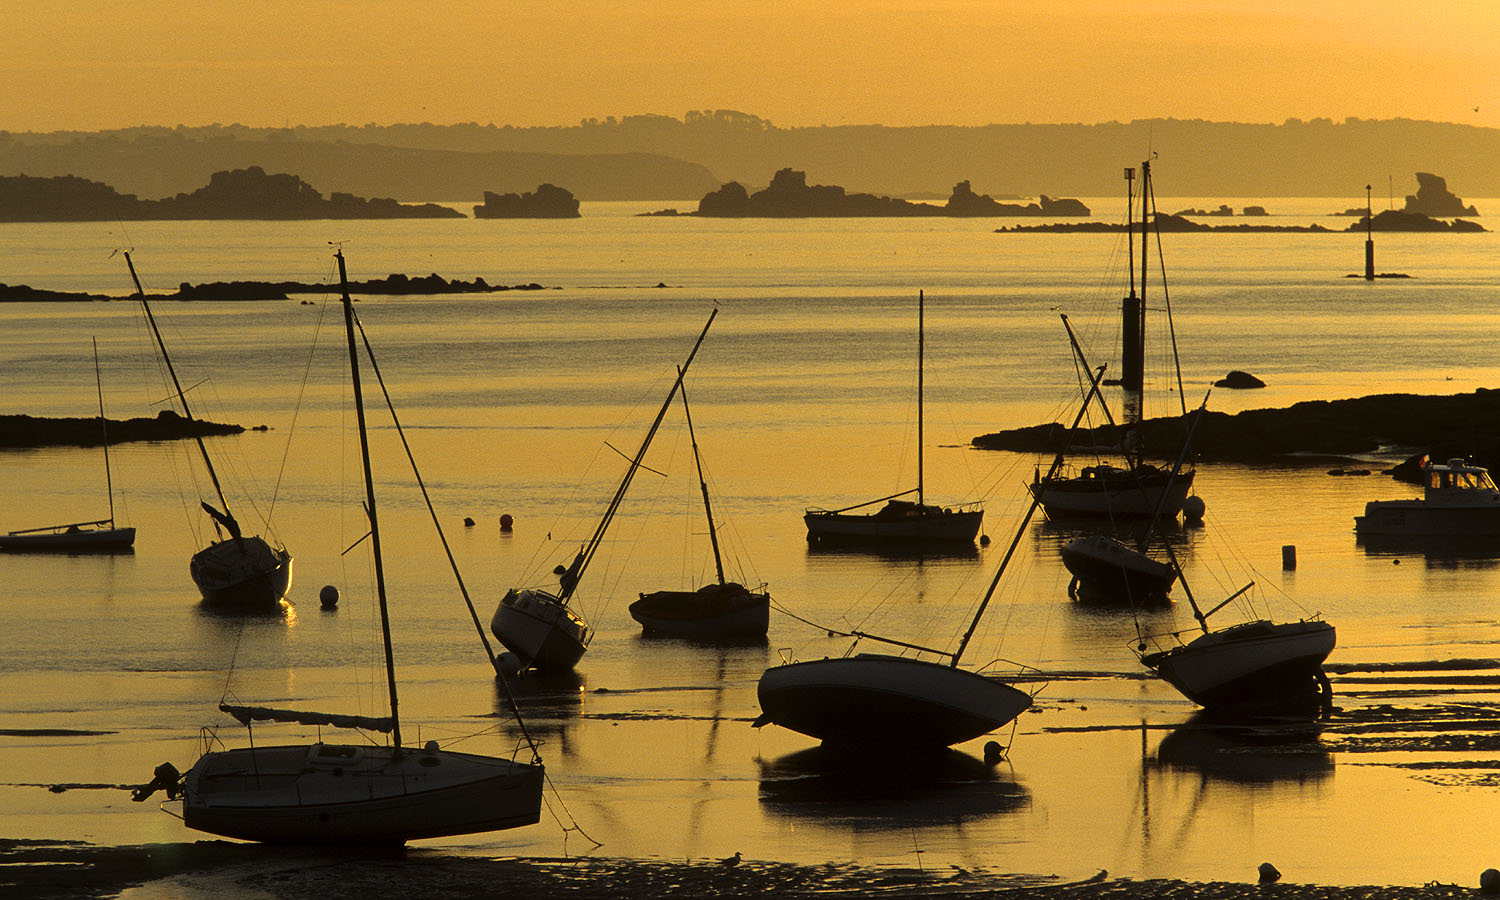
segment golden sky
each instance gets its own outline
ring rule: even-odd
[[[1500,127],[1500,0],[804,0],[798,3],[715,0],[237,0],[157,0],[136,4],[97,0],[18,0],[8,6],[0,46],[0,129],[20,132],[225,122],[261,126],[413,122],[572,125],[584,118],[652,113],[679,117],[690,109],[737,109],[785,126],[866,123],[898,125],[1125,121],[1149,116],[1274,123],[1290,118],[1403,117]]]

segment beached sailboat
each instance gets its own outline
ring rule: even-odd
[[[714,309],[686,360],[680,367],[675,381],[592,535],[567,567],[558,566],[559,589],[555,592],[536,588],[512,588],[502,597],[491,619],[490,631],[517,659],[520,669],[531,668],[544,671],[565,671],[574,667],[582,657],[592,637],[592,630],[569,602],[613,519],[703,340],[717,313]]]
[[[23,552],[108,553],[132,550],[136,534],[135,527],[116,525],[109,454],[109,439],[102,394],[102,378],[99,371],[97,340],[94,345],[94,360],[99,407],[99,418],[110,516],[104,519],[12,531],[0,537],[0,551]]]
[[[717,581],[693,591],[661,590],[642,594],[627,609],[647,633],[704,638],[747,638],[764,637],[768,631],[770,598],[764,584],[753,590],[740,583],[726,580],[716,525],[692,423],[685,384],[680,389],[714,559]]]
[[[928,647],[864,632],[847,632],[848,636],[880,642],[945,661],[889,654],[856,653],[834,658],[791,662],[765,670],[758,682],[757,692],[762,712],[753,725],[776,724],[832,745],[878,745],[923,749],[939,748],[974,739],[1012,722],[1031,705],[1032,697],[1003,678],[959,667],[963,657],[1040,502],[1034,495],[964,634],[953,651]],[[1081,419],[1097,392],[1103,369],[1097,372],[1077,416]],[[1061,452],[1054,459],[1049,474],[1062,464]]]
[[[923,378],[925,337],[924,332],[924,292],[919,291],[918,318],[917,487],[893,495],[834,510],[813,507],[804,511],[808,542],[839,541],[858,543],[897,544],[931,542],[973,542],[980,529],[984,512],[978,502],[946,507],[926,504],[923,477]],[[879,503],[886,504],[872,513],[852,512]],[[916,500],[902,499],[914,494]]]
[[[381,542],[361,387],[354,318],[342,252],[337,252],[351,373],[363,468],[365,500],[383,640],[390,715],[381,717],[341,715],[224,704],[220,708],[248,727],[260,720],[377,732],[390,735],[390,744],[317,742],[279,746],[255,746],[205,752],[182,778],[183,821],[190,828],[230,838],[287,843],[400,844],[409,840],[493,831],[531,824],[539,821],[544,770],[538,758],[530,762],[440,749],[435,740],[413,749],[402,744]]]
[[[221,608],[252,611],[276,610],[290,587],[292,575],[292,557],[285,547],[271,544],[259,535],[244,535],[238,522],[231,512],[212,461],[202,437],[194,437],[219,503],[217,508],[206,501],[200,501],[201,508],[210,516],[221,539],[213,541],[192,556],[189,566],[190,574],[206,604]],[[136,292],[172,383],[174,393],[186,418],[193,419],[185,392],[180,383],[128,251],[124,255]]]
[[[1132,252],[1127,268],[1130,274],[1129,293],[1122,301],[1122,364],[1119,382],[1124,395],[1125,444],[1122,448],[1124,466],[1104,462],[1058,473],[1044,480],[1038,475],[1029,488],[1040,500],[1047,515],[1052,518],[1080,517],[1145,518],[1158,514],[1170,519],[1179,515],[1191,490],[1195,473],[1191,463],[1173,479],[1167,470],[1146,462],[1139,446],[1134,446],[1134,430],[1143,419],[1148,239],[1155,215],[1149,160],[1142,163],[1140,294],[1136,290],[1132,238],[1126,241]],[[1134,229],[1129,217],[1133,204],[1134,169],[1127,168],[1127,238]],[[1181,376],[1178,372],[1178,392],[1181,399]]]

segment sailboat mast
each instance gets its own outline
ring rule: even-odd
[[[376,501],[373,485],[365,413],[363,405],[352,302],[348,289],[345,261],[340,248],[335,254],[339,270],[349,355],[351,382],[355,404],[366,495],[366,510],[369,521],[386,668],[392,725],[393,742],[398,753],[401,747],[396,680],[380,539]]]
[[[923,409],[925,326],[924,301],[924,291],[919,290],[919,324],[918,357],[917,453],[918,469],[917,502],[920,507],[923,503],[923,477],[924,473],[923,454]]]
[[[692,448],[707,520],[709,535],[714,556],[718,581],[722,585],[726,581],[722,563],[720,548],[717,540],[715,522],[712,514],[709,494],[701,464],[701,460],[692,424],[690,411],[684,383],[681,387],[681,396]],[[679,368],[679,382],[680,384],[683,372]]]
[[[579,551],[572,563],[561,578],[558,598],[565,602],[571,596],[619,507],[636,472],[640,467],[646,453],[677,392],[682,387],[682,381],[717,313],[717,307],[712,312],[686,360],[678,369],[677,379],[649,429],[595,531],[585,547]]]
[[[110,526],[114,526],[115,513],[112,494],[112,479],[109,461],[109,441],[102,395],[102,378],[100,371],[97,348],[97,339],[91,337],[96,373],[96,386],[99,404],[99,414],[103,444],[107,491],[110,513]]]
[[[149,325],[155,338],[185,417],[190,421],[194,418],[190,410],[186,395],[181,386],[162,337],[137,274],[129,251],[124,251],[123,254],[136,291],[136,295],[141,303]],[[195,440],[224,513],[230,515],[228,504],[202,437],[195,435]]]
[[[1020,542],[1025,530],[1041,501],[1041,491],[1033,491],[1032,500],[1021,520],[1011,542],[990,583],[968,628],[955,651],[951,655],[950,666],[957,667],[961,658],[974,634],[1012,557]],[[1101,366],[1092,376],[1091,385],[1068,432],[1072,432],[1082,420],[1098,390],[1105,368]],[[1043,481],[1050,481],[1062,464],[1065,454],[1065,447],[1057,452]],[[1063,315],[1063,322],[1067,325],[1067,318]]]

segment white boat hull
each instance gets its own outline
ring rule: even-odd
[[[764,637],[768,631],[770,600],[768,592],[752,592],[736,583],[719,584],[715,583],[696,591],[661,591],[641,594],[639,599],[629,605],[630,615],[641,624],[645,633],[704,638],[745,638]]]
[[[584,654],[592,634],[583,620],[556,596],[540,590],[513,590],[503,597],[492,616],[491,631],[505,647],[520,658],[526,667],[546,671],[564,671],[573,669]]]
[[[398,756],[385,747],[316,744],[228,750],[204,754],[185,775],[183,817],[187,827],[225,837],[266,842],[373,844],[403,843],[408,840],[500,830],[536,823],[540,813],[543,766],[450,751],[409,749]]]
[[[773,723],[828,743],[887,744],[945,747],[975,738],[1008,724],[1031,705],[1031,696],[998,679],[935,662],[876,654],[861,654],[849,657],[793,663],[765,670],[758,684],[758,695],[763,714],[757,724]]]
[[[1304,698],[1315,693],[1323,663],[1336,645],[1335,627],[1320,620],[1280,623],[1257,621],[1210,632],[1184,645],[1140,656],[1143,663],[1191,700],[1207,708],[1234,706],[1274,705]]]
[[[274,548],[257,536],[214,542],[194,555],[190,562],[190,574],[206,604],[224,609],[269,610],[277,608],[289,589],[292,578],[292,556],[283,548]]]
[[[1447,506],[1433,505],[1422,499],[1409,500],[1371,501],[1367,503],[1364,515],[1355,517],[1355,527],[1358,534],[1368,536],[1414,537],[1427,536],[1472,537],[1500,537],[1500,503],[1490,503],[1465,506]]]
[[[23,533],[0,535],[0,550],[14,552],[102,553],[129,550],[133,549],[136,530],[133,526],[121,528],[95,529],[38,533]]]

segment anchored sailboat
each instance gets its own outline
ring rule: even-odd
[[[714,309],[686,360],[678,369],[677,377],[593,534],[567,567],[561,567],[557,592],[527,588],[512,588],[502,597],[491,620],[491,632],[517,657],[520,667],[549,671],[565,671],[573,668],[582,657],[592,637],[592,630],[569,602],[613,519],[664,417],[717,313]]]
[[[136,532],[135,527],[116,525],[109,455],[109,437],[103,402],[102,381],[99,368],[97,343],[94,339],[93,349],[107,495],[110,515],[104,519],[13,531],[0,536],[0,550],[16,552],[69,552],[73,553],[94,552],[120,552],[132,550]]]
[[[808,542],[833,541],[891,543],[948,542],[973,542],[982,524],[983,510],[979,504],[972,503],[949,507],[930,505],[925,502],[923,478],[923,377],[925,340],[924,329],[924,292],[919,291],[918,317],[917,466],[917,487],[892,495],[835,510],[808,507],[804,515]],[[883,501],[886,505],[872,513],[851,512]],[[901,499],[914,493],[916,500]]]
[[[246,536],[230,510],[212,460],[202,437],[194,437],[219,503],[217,508],[206,501],[199,501],[203,510],[209,514],[222,538],[195,553],[190,560],[190,574],[207,605],[251,611],[276,609],[286,594],[292,579],[292,556],[283,546],[273,546],[260,536]],[[187,419],[193,418],[185,392],[182,388],[128,251],[124,251],[124,257],[136,291],[172,382],[174,392]]]
[[[1122,368],[1119,383],[1124,393],[1125,446],[1123,467],[1101,462],[1097,464],[1035,480],[1030,487],[1050,518],[1081,517],[1144,518],[1158,514],[1170,519],[1178,516],[1192,487],[1195,471],[1191,463],[1173,480],[1165,470],[1145,462],[1141,448],[1135,445],[1135,431],[1143,419],[1143,405],[1148,257],[1148,237],[1155,219],[1150,160],[1142,162],[1140,295],[1136,290],[1133,255],[1127,267],[1130,273],[1129,294],[1122,301]],[[1134,169],[1127,168],[1127,237],[1134,228],[1128,219],[1133,200]],[[1181,376],[1178,372],[1178,392],[1181,399]]]
[[[360,442],[370,540],[379,605],[390,715],[381,717],[341,715],[223,704],[219,708],[248,727],[256,720],[370,731],[390,735],[390,745],[325,743],[243,748],[205,752],[182,778],[183,820],[188,827],[225,837],[268,842],[368,844],[400,844],[409,840],[502,830],[539,821],[544,769],[534,750],[532,763],[441,749],[431,740],[419,749],[402,745],[381,539],[361,388],[354,319],[342,252],[336,254],[340,272],[351,376]],[[169,777],[169,797],[178,789]]]
[[[768,630],[770,598],[763,584],[753,591],[742,584],[726,580],[721,552],[707,485],[692,424],[685,384],[680,389],[714,558],[717,580],[694,591],[663,590],[642,594],[628,609],[631,615],[649,633],[705,638],[745,638],[764,637]]]

